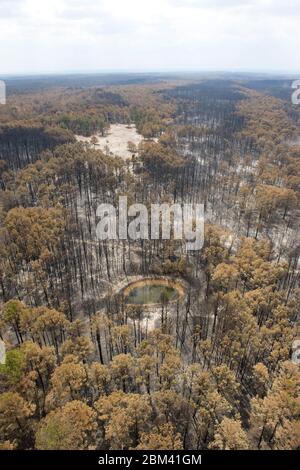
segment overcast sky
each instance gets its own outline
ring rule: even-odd
[[[86,0],[0,0],[0,74],[17,73],[110,71],[213,70],[279,71],[300,72],[300,0]]]

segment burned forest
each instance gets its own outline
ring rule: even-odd
[[[0,337],[7,353],[0,367],[0,449],[7,450],[215,450],[294,450],[300,448],[299,397],[300,377],[299,366],[300,236],[300,107],[290,103],[290,80],[230,77],[204,78],[189,76],[124,76],[56,78],[8,81],[7,105],[0,107]],[[115,207],[119,217],[119,200],[126,197],[129,205],[204,205],[204,239],[201,249],[187,250],[185,241],[176,237],[174,224],[169,238],[97,238],[100,203]]]

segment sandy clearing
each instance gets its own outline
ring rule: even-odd
[[[138,133],[134,125],[129,126],[124,124],[112,124],[107,134],[103,137],[98,134],[95,136],[97,139],[97,143],[95,147],[96,148],[106,151],[107,147],[111,153],[124,159],[125,160],[131,158],[132,154],[128,149],[128,141],[132,142],[137,146],[143,140],[143,136]],[[81,142],[90,143],[92,137],[87,137],[76,135],[76,139]]]

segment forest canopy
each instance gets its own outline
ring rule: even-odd
[[[28,88],[12,88],[6,107],[0,108],[0,337],[6,345],[6,361],[0,365],[0,448],[4,450],[116,450],[120,449],[165,450],[242,450],[295,450],[300,448],[300,373],[293,346],[299,337],[299,283],[300,109],[290,103],[284,91],[286,82],[231,79],[151,79],[103,83],[93,82],[34,83]],[[203,249],[188,253],[181,240],[98,240],[96,234],[98,203],[117,204],[119,196],[127,196],[129,203],[151,204],[202,203],[205,208],[205,233]],[[173,303],[162,295],[159,305],[149,309],[144,305],[126,305],[123,290],[128,283],[146,278],[157,278],[180,282],[185,294]],[[106,139],[113,125],[132,126],[141,137],[139,146],[127,141],[130,159],[99,147],[97,138]]]

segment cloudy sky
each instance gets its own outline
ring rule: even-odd
[[[300,0],[111,0],[0,0],[0,74],[17,73],[111,71],[237,70],[254,71],[300,71]]]

